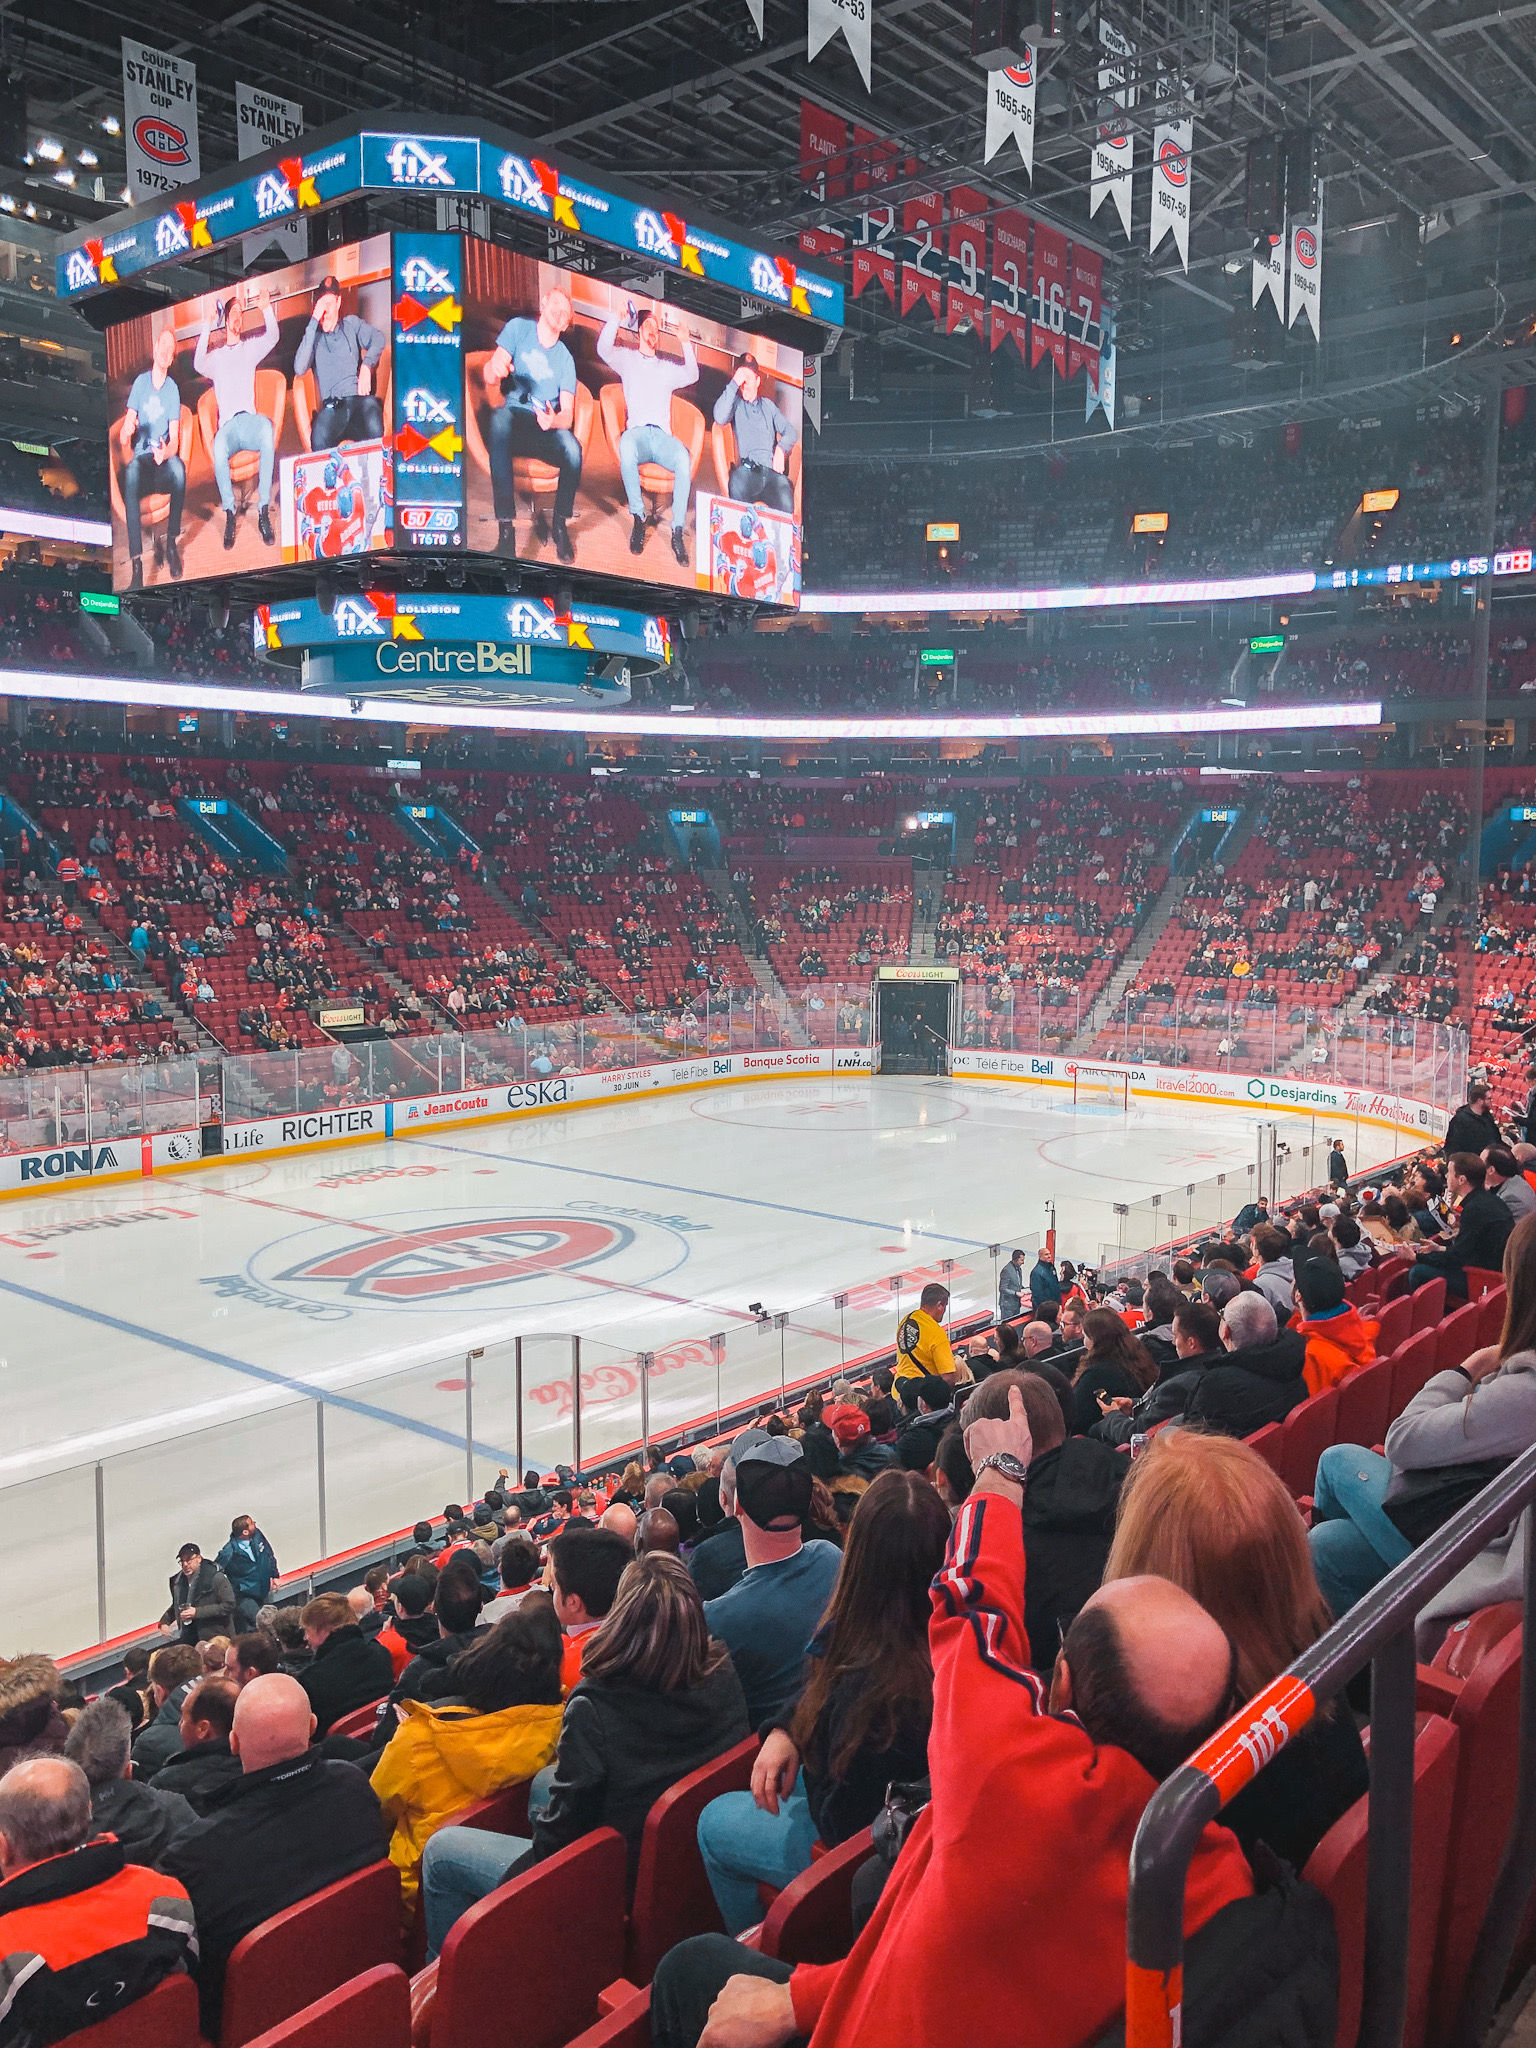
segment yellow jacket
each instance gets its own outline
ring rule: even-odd
[[[466,1706],[408,1700],[402,1703],[404,1718],[377,1763],[370,1782],[394,1828],[389,1857],[401,1872],[402,1904],[409,1910],[418,1894],[420,1862],[429,1838],[470,1804],[535,1774],[555,1758],[563,1711],[562,1705],[520,1705],[484,1715]]]
[[[925,1375],[946,1376],[955,1374],[956,1364],[947,1335],[942,1325],[920,1308],[902,1316],[897,1333],[897,1361],[893,1377],[900,1379]]]

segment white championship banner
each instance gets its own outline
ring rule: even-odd
[[[241,160],[293,144],[303,134],[302,104],[262,91],[237,79],[235,86],[238,153]],[[283,215],[296,215],[296,200],[285,179],[273,175],[258,194],[258,206],[265,220],[270,209],[272,223],[242,237],[242,259],[248,268],[269,244],[275,245],[289,262],[303,261],[308,255],[308,228],[295,217],[284,220]]]
[[[125,146],[129,187],[134,204],[152,200],[200,178],[196,66],[186,57],[172,56],[125,36],[122,40]]]

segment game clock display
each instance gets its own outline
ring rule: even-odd
[[[726,327],[678,307],[472,237],[404,232],[347,246],[107,329],[114,587],[122,591],[392,551],[422,554],[476,553],[786,608],[800,603],[803,505],[803,356],[780,342]]]
[[[391,245],[380,235],[170,306],[108,328],[109,464],[114,588],[121,591],[377,552],[393,543]]]

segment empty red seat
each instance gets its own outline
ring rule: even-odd
[[[1432,1668],[1462,1682],[1471,1676],[1486,1655],[1514,1629],[1521,1625],[1523,1609],[1519,1601],[1507,1601],[1488,1606],[1452,1624],[1433,1659]]]
[[[1413,1334],[1413,1301],[1411,1296],[1404,1296],[1385,1305],[1378,1314],[1378,1330],[1376,1348],[1378,1358],[1386,1358]]]
[[[248,2048],[410,2048],[411,2026],[410,1984],[403,1970],[395,1965],[381,1965],[358,1976],[258,2037]]]
[[[1339,1395],[1337,1387],[1331,1387],[1295,1407],[1282,1425],[1282,1438],[1277,1469],[1296,1500],[1312,1494],[1319,1456],[1336,1441],[1334,1427]]]
[[[1502,1284],[1483,1295],[1479,1302],[1480,1319],[1478,1327],[1477,1342],[1479,1348],[1497,1343],[1501,1337],[1507,1304],[1506,1290]]]
[[[401,1920],[399,1872],[391,1862],[382,1861],[326,1887],[259,1925],[236,1946],[227,1965],[219,2048],[238,2048],[365,1970],[399,1961]]]
[[[1369,1449],[1381,1443],[1387,1428],[1394,1367],[1390,1358],[1381,1356],[1377,1361],[1350,1374],[1338,1386],[1338,1403],[1334,1423],[1334,1443],[1353,1444]]]
[[[1434,1373],[1437,1332],[1434,1327],[1418,1332],[1399,1348],[1392,1358],[1393,1377],[1388,1419],[1390,1425]]]
[[[1435,1371],[1439,1372],[1461,1364],[1478,1346],[1478,1333],[1482,1313],[1481,1302],[1470,1300],[1443,1319],[1436,1328]]]
[[[1411,1297],[1413,1305],[1413,1333],[1417,1334],[1438,1324],[1445,1312],[1446,1282],[1443,1276],[1438,1276],[1416,1290]]]

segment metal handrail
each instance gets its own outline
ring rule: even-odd
[[[1181,2037],[1184,1904],[1188,1867],[1203,1829],[1368,1661],[1373,1665],[1364,1990],[1359,2048],[1401,2048],[1406,2011],[1413,1813],[1416,1668],[1412,1622],[1420,1609],[1536,1498],[1535,1446],[1517,1459],[1368,1593],[1159,1787],[1142,1815],[1132,1846],[1127,1921],[1127,2048],[1174,2048]],[[1536,1522],[1533,1515],[1526,1532],[1518,1790],[1501,1868],[1480,1931],[1462,1996],[1452,2048],[1477,2048],[1492,2020],[1536,1874]]]

